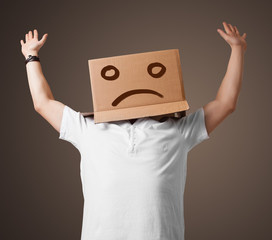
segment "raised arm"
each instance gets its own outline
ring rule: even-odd
[[[246,32],[241,36],[236,26],[223,22],[226,33],[222,29],[217,29],[218,32],[225,41],[230,45],[231,49],[231,53],[226,73],[223,79],[215,99],[207,104],[203,106],[205,117],[205,121],[208,134],[209,134],[230,114],[235,110],[237,103],[241,87],[243,75],[244,56],[247,46],[245,39],[246,37]]]
[[[50,88],[43,74],[41,64],[39,61],[31,61],[26,64],[26,68],[29,86],[33,102],[34,108],[43,118],[45,118],[59,133],[63,111],[65,105],[60,102],[55,100],[52,93]],[[34,36],[30,30],[25,36],[25,44],[23,40],[20,40],[22,53],[27,60],[28,55],[32,55],[37,56],[40,49],[44,44],[47,38],[48,34],[44,34],[40,42],[38,39],[38,32],[35,28],[34,32]]]

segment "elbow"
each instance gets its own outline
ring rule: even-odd
[[[41,111],[40,110],[40,105],[36,104],[34,104],[34,110],[37,112]]]
[[[236,105],[232,105],[227,109],[229,109],[229,113],[233,113],[235,111],[236,107]]]
[[[34,105],[34,110],[37,112],[39,112],[39,107]]]
[[[234,112],[236,108],[236,104],[234,103],[232,103],[224,101],[220,101],[221,108],[225,110],[224,111],[230,114]]]
[[[40,112],[44,107],[51,99],[45,99],[47,100],[39,101],[35,101],[34,104],[34,108],[36,112]]]

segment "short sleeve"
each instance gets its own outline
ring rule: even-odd
[[[65,105],[63,111],[63,112],[60,129],[59,138],[60,139],[67,141],[71,143],[78,149],[80,148],[80,145],[82,138],[83,133],[86,128],[86,121],[84,117],[81,113],[76,111],[69,107],[69,106]]]
[[[191,149],[203,141],[210,138],[207,132],[205,121],[204,109],[203,110],[203,106],[194,112],[178,120],[178,128],[183,137],[185,141],[186,148],[187,148],[189,152]]]

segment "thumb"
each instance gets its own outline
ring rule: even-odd
[[[243,40],[244,39],[246,38],[246,34],[245,32],[242,36]]]
[[[48,36],[47,32],[46,35],[45,33],[40,41],[43,45],[44,44]]]
[[[217,31],[221,36],[224,40],[226,40],[228,36],[227,34],[220,29],[217,29]]]

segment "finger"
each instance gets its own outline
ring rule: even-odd
[[[235,32],[235,30],[231,24],[228,24],[229,27],[234,34]]]
[[[230,35],[231,31],[227,23],[225,22],[223,22],[223,25],[225,30],[228,35],[229,33]]]
[[[226,40],[228,36],[223,30],[219,29],[217,29],[218,33],[220,34],[222,38]]]
[[[47,38],[48,34],[44,34],[41,40],[39,41],[43,44],[44,44]]]
[[[246,34],[245,32],[242,36],[243,39],[246,39]]]
[[[32,39],[32,31],[29,31],[28,36],[29,34],[29,39]]]
[[[240,34],[236,26],[234,26],[236,34]]]
[[[37,39],[38,39],[38,32],[35,28],[34,30],[34,38]]]
[[[28,39],[28,34],[25,34],[25,41],[27,42],[29,38]]]
[[[24,41],[22,40],[20,40],[21,46],[24,44]]]

